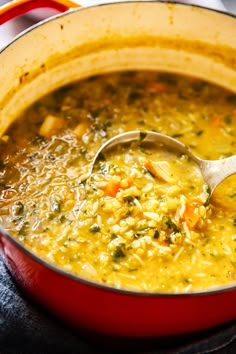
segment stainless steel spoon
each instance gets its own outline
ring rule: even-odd
[[[113,137],[104,143],[98,150],[91,163],[89,171],[87,177],[92,174],[95,165],[101,154],[105,151],[111,148],[121,144],[128,143],[134,141],[146,142],[158,144],[162,146],[166,146],[170,148],[175,151],[179,151],[189,156],[198,166],[204,180],[210,189],[210,194],[211,196],[214,190],[223,180],[232,175],[236,173],[236,155],[232,156],[228,158],[216,160],[204,160],[199,158],[192,153],[184,144],[173,138],[163,134],[153,131],[141,131],[135,130],[122,133]]]

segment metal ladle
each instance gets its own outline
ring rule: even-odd
[[[135,130],[122,133],[113,137],[104,143],[98,150],[91,163],[90,168],[88,174],[86,178],[92,174],[95,165],[101,154],[105,151],[120,144],[129,143],[133,141],[140,141],[140,143],[153,143],[168,147],[175,151],[179,151],[184,154],[188,155],[198,166],[204,180],[210,189],[210,197],[217,186],[224,180],[228,177],[236,173],[236,155],[232,156],[228,158],[216,160],[204,160],[199,158],[192,153],[184,144],[173,138],[169,136],[153,131],[141,131]]]

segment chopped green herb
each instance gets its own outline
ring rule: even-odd
[[[117,238],[117,235],[114,233],[112,233],[111,236],[111,240],[113,240]]]
[[[102,161],[106,161],[106,158],[104,154],[102,153],[100,153],[97,158],[97,162],[100,161],[98,162]]]
[[[228,115],[224,117],[224,120],[225,124],[230,125],[232,122],[232,117],[229,115]]]
[[[12,210],[13,215],[22,215],[24,211],[24,206],[22,202],[18,201],[13,205]]]
[[[101,232],[100,231],[100,226],[98,224],[94,224],[90,226],[89,231],[93,233]]]
[[[112,257],[113,261],[117,261],[121,258],[124,258],[126,255],[124,250],[124,246],[122,245],[118,245],[113,253]]]
[[[140,152],[141,152],[146,155],[151,155],[152,154],[148,148],[145,146],[147,145],[141,144],[138,146]]]
[[[58,197],[53,197],[52,200],[51,205],[51,209],[54,213],[55,212],[59,213],[61,210],[61,199]]]
[[[59,219],[61,223],[64,223],[67,219],[65,215],[61,215]]]
[[[181,231],[181,230],[173,221],[169,216],[164,216],[163,219],[164,224],[166,225],[169,230],[171,230],[171,232],[177,233]]]
[[[154,236],[153,234],[154,239],[158,239],[160,235],[160,234],[157,228],[156,230],[155,228],[154,232]]]
[[[196,132],[196,136],[201,136],[202,135],[204,131],[203,130],[199,130]]]
[[[56,160],[56,156],[54,154],[50,153],[47,157],[48,160],[51,161],[55,161]]]
[[[18,231],[18,235],[25,236],[27,236],[29,231],[29,223],[30,222],[27,221],[23,222],[21,229]]]
[[[104,161],[100,161],[99,164],[99,169],[103,174],[107,174],[109,171],[109,165]]]
[[[128,203],[128,204],[132,206],[135,205],[134,201],[135,197],[133,196],[124,196],[123,199],[124,201]]]
[[[204,204],[205,207],[209,205],[210,204],[210,200],[211,192],[210,186],[207,186],[207,187],[206,191],[208,195],[206,200]]]
[[[130,93],[128,97],[128,104],[132,104],[134,103],[142,97],[141,93],[137,91],[134,91]]]
[[[140,237],[141,236],[145,235],[148,230],[150,230],[150,227],[146,227],[142,229],[136,231],[133,236],[135,237],[133,238],[137,238],[136,239]]]
[[[87,149],[83,146],[81,148],[80,146],[79,153],[82,157],[83,156],[87,153]]]
[[[142,141],[146,138],[147,134],[146,132],[140,132],[140,140]]]
[[[137,123],[140,125],[144,125],[145,123],[145,121],[143,120],[139,120]]]
[[[36,152],[32,154],[31,153],[28,157],[30,162],[31,161],[32,162],[33,161],[40,155],[38,154],[40,153]]]
[[[181,133],[175,133],[177,134],[173,134],[172,137],[174,138],[178,138],[183,136],[183,134]]]

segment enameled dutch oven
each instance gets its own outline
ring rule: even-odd
[[[188,74],[217,83],[236,92],[236,19],[232,16],[212,10],[181,4],[146,1],[125,2],[73,9],[77,5],[65,0],[35,0],[23,1],[13,1],[0,10],[0,24],[33,8],[50,7],[65,12],[40,23],[23,33],[0,53],[0,135],[4,132],[10,124],[23,109],[46,93],[72,81],[92,75],[116,70],[137,69],[151,69]],[[210,328],[236,319],[236,284],[209,291],[197,292],[189,294],[165,294],[147,293],[119,290],[96,284],[67,273],[33,255],[1,228],[0,249],[6,264],[16,281],[29,295],[65,321],[77,328],[104,335],[135,337],[156,337],[182,334]]]

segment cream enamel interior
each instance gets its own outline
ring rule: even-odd
[[[103,5],[80,10],[76,10],[48,21],[27,32],[18,38],[1,53],[0,68],[0,134],[2,134],[19,113],[31,103],[50,91],[62,85],[90,75],[118,70],[133,69],[151,69],[182,73],[192,75],[218,83],[234,91],[236,90],[236,74],[234,56],[236,52],[235,19],[228,15],[197,7],[177,4],[170,4],[155,2],[129,2],[125,3]]]

